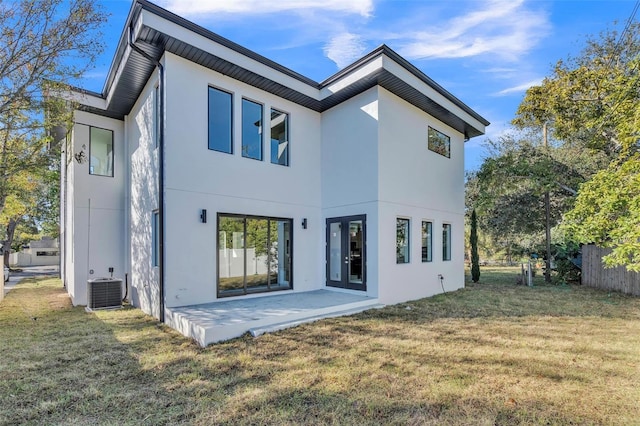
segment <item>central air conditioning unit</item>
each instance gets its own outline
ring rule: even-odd
[[[87,309],[100,309],[117,308],[122,306],[122,279],[102,278],[88,280],[87,297]]]

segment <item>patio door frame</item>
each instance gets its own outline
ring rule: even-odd
[[[361,291],[366,291],[366,255],[366,214],[360,215],[326,218],[326,252],[325,256],[326,270],[326,286]],[[331,278],[331,239],[338,236],[332,236],[331,229],[331,224],[339,224],[340,231],[340,279],[336,280]],[[361,233],[362,237],[362,247],[352,251],[351,246],[350,223],[357,221],[361,221],[362,225]],[[359,267],[361,272],[361,282],[351,280],[349,272],[354,267]]]

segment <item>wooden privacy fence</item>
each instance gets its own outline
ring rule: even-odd
[[[610,253],[610,249],[606,249],[591,245],[586,245],[582,247],[582,268],[581,281],[583,285],[601,289],[619,291],[626,294],[640,296],[640,274],[635,272],[628,271],[625,267],[605,268],[602,262],[602,257]]]

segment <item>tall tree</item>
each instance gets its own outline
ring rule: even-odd
[[[472,280],[475,284],[480,280],[480,270],[478,248],[477,220],[476,212],[477,211],[473,210],[471,216],[470,244],[471,250],[471,272]]]
[[[20,197],[21,185],[19,176],[27,176],[30,180],[41,179],[43,170],[55,170],[54,164],[58,161],[58,148],[52,144],[45,130],[49,125],[70,121],[69,108],[64,108],[64,103],[49,96],[50,90],[64,90],[77,81],[85,71],[93,67],[96,58],[103,50],[103,40],[98,30],[107,17],[93,0],[26,0],[0,1],[0,215],[8,199],[13,196]],[[7,230],[12,235],[18,225],[15,217],[9,220]]]
[[[65,88],[77,81],[87,69],[93,66],[96,58],[102,51],[104,45],[98,30],[107,17],[92,0],[17,0],[0,3],[0,214],[4,207],[6,199],[15,189],[10,186],[10,177],[23,172],[47,167],[51,160],[50,154],[46,149],[49,141],[44,130],[46,118],[52,120],[61,118],[50,115],[57,109],[49,107],[49,113],[45,115],[48,104],[55,102],[46,95],[49,89],[57,90]]]
[[[569,238],[582,243],[595,242],[614,250],[605,260],[609,266],[624,265],[633,270],[640,270],[639,218],[640,214],[640,183],[637,176],[640,165],[640,23],[629,22],[622,33],[611,31],[600,34],[600,38],[588,38],[586,47],[578,57],[558,62],[551,76],[540,86],[529,89],[513,123],[522,128],[534,128],[548,123],[556,139],[564,146],[576,146],[590,152],[599,151],[607,156],[610,163],[580,188],[574,209],[567,214],[564,228]]]

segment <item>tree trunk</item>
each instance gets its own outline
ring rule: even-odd
[[[10,219],[8,224],[6,230],[7,239],[4,245],[4,257],[3,261],[5,266],[9,267],[9,256],[11,252],[11,246],[13,242],[15,230],[17,226],[18,220]]]

